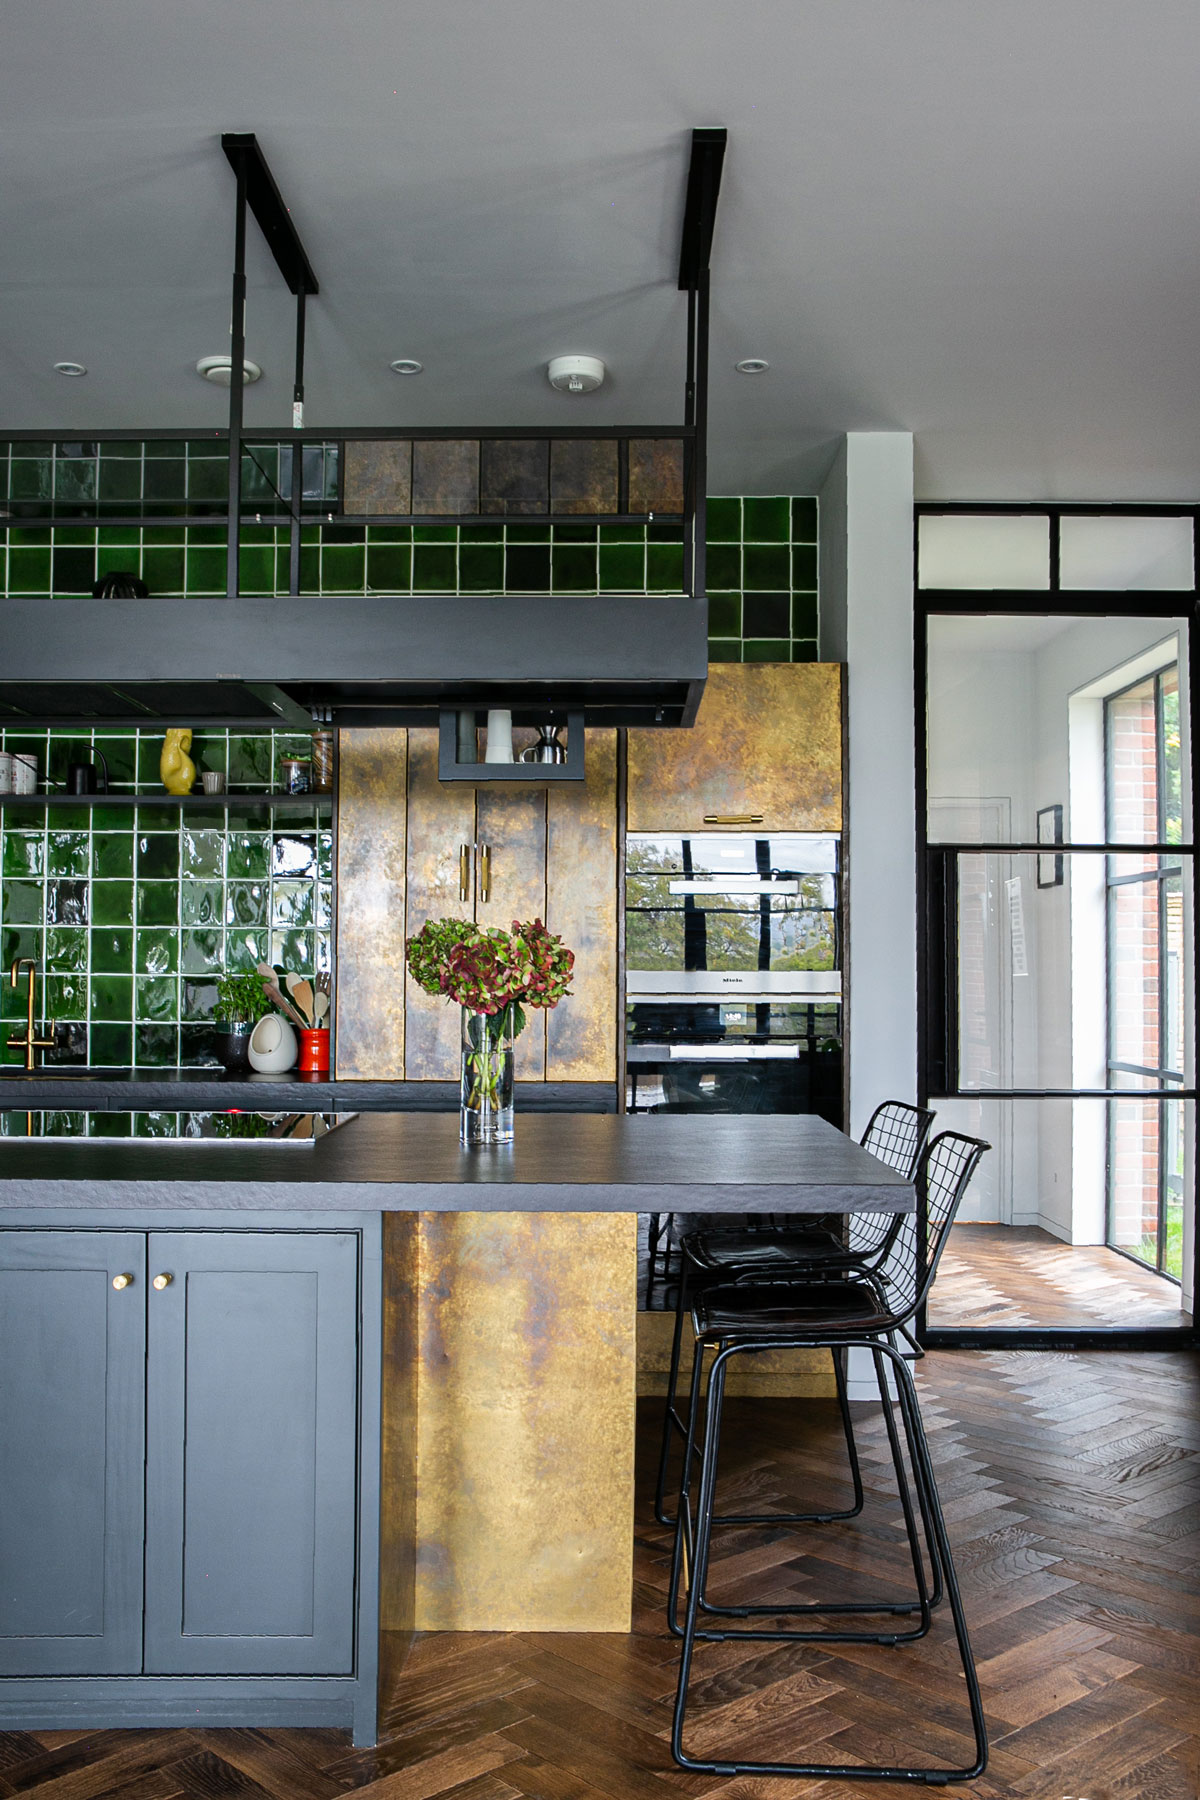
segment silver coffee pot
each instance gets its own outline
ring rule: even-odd
[[[550,723],[538,728],[539,732],[539,742],[528,747],[521,753],[520,761],[528,763],[560,764],[566,761],[566,748],[558,738],[557,733],[560,728]]]

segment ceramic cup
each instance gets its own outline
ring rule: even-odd
[[[14,753],[12,757],[13,772],[12,779],[13,783],[12,790],[15,794],[31,795],[37,792],[37,756],[31,753]]]
[[[4,751],[0,751],[0,794],[11,794],[13,790],[13,761],[11,753]]]
[[[330,1035],[328,1028],[302,1029],[299,1034],[299,1052],[298,1069],[302,1074],[328,1075],[330,1063],[329,1041]]]
[[[202,771],[202,781],[204,793],[208,795],[221,795],[225,789],[225,777],[223,773],[218,771]]]
[[[289,1071],[294,1067],[297,1057],[297,1042],[296,1033],[288,1022],[277,1014],[271,1013],[259,1020],[250,1036],[248,1051],[248,1058],[251,1068],[260,1073],[277,1074]]]

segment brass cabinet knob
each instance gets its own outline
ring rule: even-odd
[[[115,1276],[112,1281],[112,1285],[114,1289],[119,1291],[124,1289],[133,1284],[134,1280],[134,1275],[128,1272],[124,1272]]]
[[[164,1272],[154,1276],[152,1284],[155,1290],[161,1291],[164,1290],[171,1284],[173,1277],[170,1273]]]

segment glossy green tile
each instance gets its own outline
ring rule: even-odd
[[[133,1033],[132,1026],[106,1023],[92,1025],[90,1032],[90,1061],[98,1067],[128,1067],[132,1061]],[[97,1113],[91,1115],[93,1124],[110,1125],[121,1128],[113,1131],[110,1135],[129,1135],[129,1115],[118,1113]]]
[[[44,890],[40,883],[14,880],[5,880],[0,898],[0,915],[5,925],[41,924],[44,912]]]
[[[119,881],[94,881],[91,890],[91,914],[94,925],[132,925],[134,896],[132,883]]]
[[[186,472],[186,488],[189,501],[202,500],[226,501],[229,489],[229,464],[226,458],[195,458],[188,456]]]
[[[213,1022],[217,997],[216,976],[207,978],[182,980],[180,984],[180,1019],[190,1022],[202,1021]]]
[[[76,504],[85,501],[92,501],[96,498],[97,463],[95,458],[56,457],[54,471],[54,497],[56,503]]]
[[[270,838],[266,834],[235,831],[230,834],[227,850],[226,872],[229,879],[242,878],[264,879],[268,872],[270,857]]]
[[[741,515],[741,500],[737,498],[715,498],[710,496],[707,500],[706,513],[706,536],[709,544],[720,543],[739,544],[742,536]]]
[[[419,525],[411,527],[413,543],[430,544],[455,545],[458,541],[458,527],[451,525]]]
[[[791,635],[795,638],[816,638],[818,627],[818,607],[816,594],[804,594],[793,595],[791,609]]]
[[[646,552],[642,543],[615,544],[602,541],[599,550],[599,585],[602,592],[629,593],[645,592],[645,574]]]
[[[742,502],[742,536],[745,543],[789,543],[791,535],[791,503],[788,497],[745,497]]]
[[[2,855],[0,863],[4,878],[40,877],[44,870],[44,847],[42,835],[9,830],[4,834]]]
[[[47,1021],[77,1021],[86,1019],[88,1010],[88,985],[86,974],[55,973],[46,976],[41,988],[43,1012]]]
[[[51,830],[46,833],[46,871],[49,876],[86,878],[90,872],[90,839],[86,832]]]
[[[104,975],[94,978],[91,985],[91,1016],[93,1020],[114,1021],[130,1021],[133,1015],[133,976]]]
[[[290,972],[312,974],[316,971],[314,933],[309,931],[273,929],[271,933],[271,962]]]
[[[724,591],[740,590],[742,586],[742,551],[740,545],[717,543],[708,545],[706,559],[707,567],[706,578],[709,588]]]
[[[466,592],[502,592],[504,581],[504,549],[501,543],[488,544],[476,544],[461,546],[458,553],[460,590]]]
[[[136,967],[140,974],[159,976],[176,973],[179,962],[178,935],[175,930],[139,928],[136,933]]]
[[[551,556],[551,591],[557,593],[586,592],[595,593],[597,586],[597,553],[594,547],[568,545],[561,548],[556,541]]]
[[[235,931],[231,929],[226,936],[225,965],[230,971],[249,972],[255,969],[260,961],[269,960],[269,933],[267,929],[255,930],[239,929]]]
[[[791,660],[794,662],[819,661],[819,647],[816,639],[800,640],[793,640]]]
[[[818,554],[817,545],[811,546],[794,546],[792,552],[792,588],[799,590],[809,590],[816,591],[818,586]]]
[[[177,924],[179,913],[179,888],[177,883],[161,881],[138,882],[136,890],[136,918],[139,926],[165,926]]]
[[[521,524],[507,523],[505,527],[505,541],[507,545],[548,544],[551,536],[551,527],[547,524]]]
[[[748,591],[744,594],[742,608],[743,620],[742,631],[748,639],[791,637],[791,596],[788,592],[768,593],[756,593]]]
[[[148,500],[176,503],[173,509],[183,513],[186,494],[186,462],[181,458],[171,458],[152,456],[148,446],[144,474],[143,496]]]
[[[14,595],[49,595],[51,588],[51,553],[49,549],[37,549],[14,546],[9,549],[9,591]]]
[[[742,662],[742,643],[740,638],[725,640],[710,638],[708,648],[709,662]]]
[[[598,529],[599,542],[602,546],[634,543],[641,544],[645,541],[644,528],[638,523],[610,523],[600,525]]]
[[[743,661],[750,662],[785,663],[791,661],[791,645],[788,639],[747,639],[743,640]]]
[[[178,876],[180,871],[180,849],[178,831],[169,835],[139,835],[137,842],[137,871],[139,880],[144,882],[167,881]]]
[[[98,482],[98,496],[102,503],[134,502],[141,498],[142,480],[140,461],[105,457],[100,460]]]
[[[379,545],[372,543],[366,551],[366,586],[368,591],[378,593],[406,594],[410,591],[412,579],[412,552],[408,545]]]
[[[189,547],[186,553],[185,576],[187,594],[223,595],[226,591],[227,559],[223,550],[213,547]]]
[[[231,788],[250,787],[269,784],[272,777],[272,751],[270,738],[263,735],[231,734],[228,741],[228,779]]]
[[[709,593],[709,636],[720,638],[741,636],[741,596],[736,593]]]
[[[147,461],[157,459],[176,460],[186,458],[188,445],[185,440],[148,437],[143,440],[144,456]]]
[[[178,1066],[178,1034],[176,1025],[139,1025],[134,1030],[135,1059],[138,1066],[152,1068],[169,1068]],[[176,1114],[144,1113],[132,1115],[135,1136],[158,1137],[173,1137],[177,1135]]]
[[[457,582],[456,565],[457,552],[453,545],[419,543],[414,545],[412,585],[415,592],[453,592]]]
[[[510,540],[506,548],[505,591],[510,594],[549,592],[551,584],[551,554],[549,545],[513,544]]]
[[[221,883],[186,879],[180,883],[179,896],[179,921],[181,925],[206,927],[223,924],[224,910],[224,889]]]
[[[597,544],[598,527],[593,524],[571,524],[557,523],[552,528],[552,541],[555,546],[566,544]]]
[[[224,834],[215,830],[198,830],[185,828],[181,833],[181,849],[180,860],[181,872],[186,876],[219,876],[224,872]]]
[[[783,590],[791,587],[790,549],[785,546],[747,545],[743,548],[743,576],[742,585],[745,590]]]
[[[88,967],[89,933],[83,928],[59,926],[47,929],[45,955],[47,969],[57,972],[69,971],[86,974]]]
[[[91,965],[93,973],[120,973],[133,972],[134,934],[132,930],[105,928],[91,931]]]
[[[53,590],[56,595],[90,595],[95,579],[95,549],[73,548],[62,548],[55,546],[52,556],[52,580]]]
[[[682,546],[652,543],[647,546],[647,590],[657,592],[681,593],[683,584],[683,553]]]
[[[242,593],[248,595],[268,595],[274,592],[275,558],[273,547],[243,545],[239,552],[239,586]],[[326,591],[338,585],[334,578],[334,568],[325,569],[323,578]],[[333,553],[325,552],[326,557]]]
[[[12,498],[27,501],[44,501],[49,504],[53,496],[53,464],[49,458],[18,457],[14,456],[11,463],[9,478],[9,493]]]
[[[183,975],[193,975],[220,971],[224,966],[220,931],[215,929],[189,929],[180,931],[180,970]]]
[[[366,540],[368,549],[378,546],[411,545],[413,538],[413,527],[405,525],[387,525],[366,527]]]
[[[275,880],[272,892],[271,923],[273,927],[306,927],[314,922],[314,896],[312,884]]]
[[[136,780],[136,739],[132,734],[118,735],[97,731],[94,735],[95,749],[102,753],[107,766],[110,785],[131,784]],[[94,811],[92,820],[95,825],[96,815]]]
[[[178,1018],[179,990],[177,981],[168,976],[137,976],[135,994],[137,1019],[161,1023],[173,1022]]]
[[[264,882],[244,882],[230,881],[225,889],[225,922],[228,927],[251,927],[267,925],[269,919],[270,904],[268,885]]]
[[[816,543],[818,535],[818,511],[816,498],[794,497],[791,503],[791,530],[793,542]]]

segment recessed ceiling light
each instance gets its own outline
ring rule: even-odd
[[[87,371],[86,366],[76,361],[58,361],[53,366],[55,371],[65,376],[74,377],[81,377],[86,375]]]
[[[423,371],[423,365],[420,361],[410,358],[399,358],[391,362],[390,366],[393,372],[405,376],[415,376]]]
[[[749,357],[739,361],[735,365],[736,371],[748,375],[760,374],[767,371],[770,365],[764,358]]]
[[[231,386],[232,359],[229,354],[202,357],[196,364],[196,372],[207,380],[217,385],[227,387]],[[243,377],[246,384],[254,383],[260,379],[263,372],[260,365],[247,358],[243,361]]]
[[[551,385],[558,391],[573,395],[589,393],[598,389],[605,379],[606,367],[602,359],[592,356],[575,354],[555,357],[547,364],[547,374]]]

